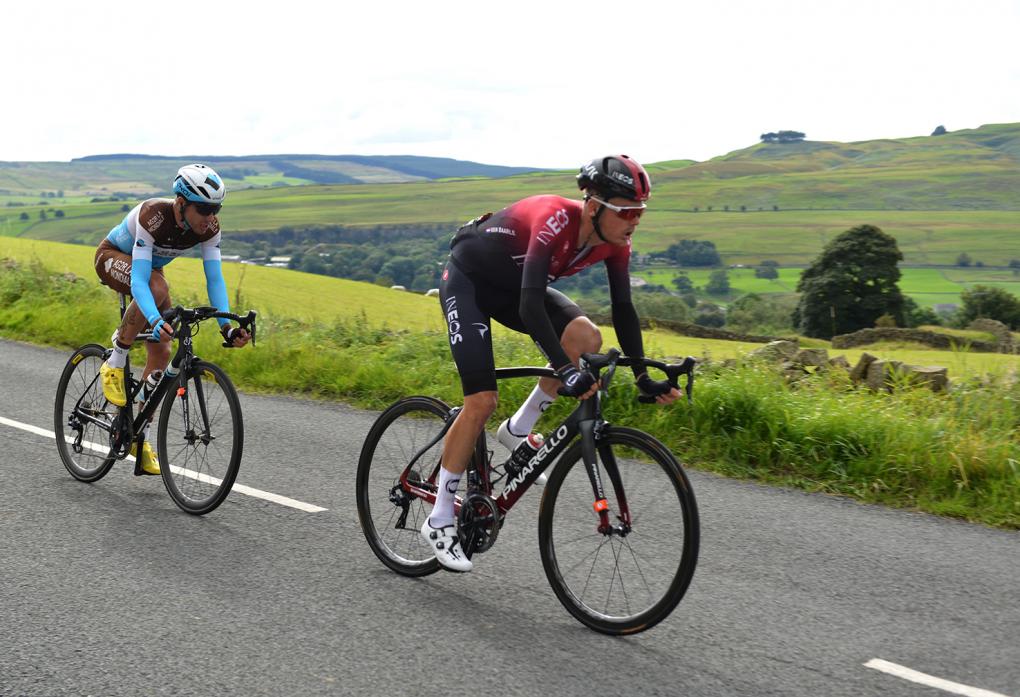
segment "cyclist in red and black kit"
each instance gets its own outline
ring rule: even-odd
[[[470,571],[473,565],[460,548],[454,521],[454,495],[471,456],[475,441],[498,404],[490,320],[531,336],[560,378],[542,378],[520,409],[500,425],[497,439],[511,451],[522,441],[557,394],[588,400],[599,389],[593,376],[577,367],[580,354],[601,350],[601,332],[566,295],[548,286],[558,278],[574,274],[600,261],[607,266],[614,328],[625,355],[643,357],[643,345],[638,317],[631,300],[629,270],[631,239],[650,196],[650,180],[644,168],[626,155],[601,157],[582,167],[576,181],[584,194],[581,202],[549,194],[525,198],[496,213],[484,215],[461,228],[454,237],[439,289],[452,351],[464,391],[464,406],[445,439],[436,504],[420,530],[443,567],[458,571]],[[680,396],[666,381],[653,381],[639,364],[633,368],[639,389],[666,405]]]

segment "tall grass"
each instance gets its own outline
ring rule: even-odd
[[[693,404],[662,408],[638,405],[627,371],[621,371],[604,410],[613,423],[635,425],[653,433],[689,464],[722,473],[932,512],[1020,530],[1020,388],[1008,374],[959,383],[950,394],[935,394],[919,388],[878,394],[854,388],[840,371],[817,374],[792,384],[766,365],[746,363],[735,368],[708,365],[699,371]],[[217,332],[210,326],[195,339],[198,353],[224,367],[241,389],[340,399],[369,408],[379,408],[407,394],[431,394],[454,404],[461,398],[459,383],[443,331],[393,329],[361,315],[324,322],[271,319],[260,324],[258,347],[221,351]],[[0,263],[0,332],[2,336],[69,348],[88,342],[106,343],[118,319],[112,293],[68,275],[54,275],[38,263],[19,266]],[[524,336],[506,338],[497,344],[497,365],[537,364],[532,343]],[[502,383],[499,419],[510,413],[533,387],[530,379]],[[551,427],[572,405],[562,402],[544,416],[540,426]],[[181,296],[184,303],[200,300]]]

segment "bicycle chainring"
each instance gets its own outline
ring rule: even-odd
[[[118,459],[122,459],[128,455],[134,438],[133,426],[127,409],[119,409],[118,415],[113,424],[113,428],[110,433],[110,439],[111,454]]]
[[[462,548],[469,559],[475,553],[482,553],[490,549],[496,541],[502,522],[501,514],[492,498],[481,493],[475,492],[469,494],[462,502],[458,518],[458,529]]]

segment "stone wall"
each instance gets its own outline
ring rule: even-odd
[[[992,342],[966,339],[950,335],[925,330],[898,328],[872,328],[833,337],[831,344],[834,349],[844,349],[867,345],[881,341],[913,342],[944,350],[951,350],[955,347],[967,346],[969,350],[976,352],[1000,352],[1000,345]]]
[[[797,338],[748,335],[717,328],[707,327],[695,324],[661,319],[649,320],[641,317],[640,322],[642,329],[661,328],[680,334],[691,337],[766,344],[778,340],[783,340],[796,342]],[[611,326],[611,316],[602,314],[590,314],[590,319],[597,324]]]
[[[984,318],[980,318],[973,321],[968,328],[972,330],[986,332],[991,334],[996,337],[999,352],[1006,353],[1020,353],[1020,342],[1017,342],[1013,334],[1005,324],[996,320]]]

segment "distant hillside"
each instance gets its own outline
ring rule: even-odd
[[[786,266],[808,263],[830,238],[856,224],[874,224],[896,237],[908,264],[953,265],[962,252],[986,266],[1005,266],[1020,258],[1020,124],[999,124],[937,136],[844,143],[811,141],[754,145],[705,162],[674,160],[646,164],[653,181],[653,195],[634,242],[638,252],[662,250],[678,239],[713,240],[726,263],[752,263],[771,258]],[[320,231],[339,228],[445,229],[529,195],[547,192],[576,197],[575,171],[538,171],[495,178],[470,173],[476,164],[434,158],[282,155],[208,159],[227,177],[233,193],[220,218],[226,231],[270,237],[287,227],[289,236],[317,241]],[[196,158],[107,156],[64,163],[0,163],[0,234],[94,244],[141,198],[168,193],[167,171]],[[334,178],[327,184],[308,185],[310,173]],[[99,193],[73,193],[98,183]],[[4,195],[13,186],[32,195]],[[350,185],[345,177],[364,183]]]
[[[996,124],[931,136],[846,143],[814,141],[786,143],[761,143],[706,161],[659,172],[653,181],[668,193],[672,203],[683,208],[745,210],[770,209],[845,209],[930,210],[969,209],[1020,210],[1020,124]]]
[[[400,183],[456,177],[476,177],[497,178],[540,171],[536,168],[508,167],[443,158],[409,156],[317,155],[299,154],[232,156],[193,155],[172,157],[134,154],[106,154],[73,159],[69,162],[0,162],[0,196],[8,200],[23,198],[34,200],[43,192],[63,192],[65,197],[84,196],[95,197],[117,195],[133,197],[143,194],[165,194],[169,188],[169,177],[179,166],[192,162],[202,162],[213,166],[226,180],[232,190],[254,187],[312,184]]]

